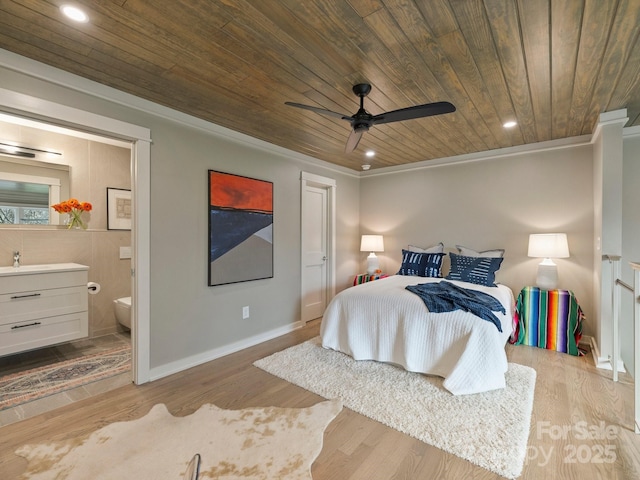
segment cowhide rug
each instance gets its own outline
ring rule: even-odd
[[[173,417],[163,404],[156,405],[142,418],[131,421],[112,423],[85,437],[64,442],[22,446],[15,453],[28,459],[28,468],[21,478],[33,480],[83,480],[116,479],[157,480],[182,479],[188,464],[195,453],[201,454],[200,479],[311,479],[311,465],[321,451],[325,429],[343,408],[341,400],[329,400],[304,409],[274,407],[225,410],[207,403],[190,415],[183,417]]]

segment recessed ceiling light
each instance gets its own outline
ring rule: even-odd
[[[375,151],[371,150],[367,150],[369,151],[366,151],[365,155],[370,158],[375,156]]]
[[[517,122],[513,121],[508,121],[503,124],[504,129],[505,128],[512,128],[516,126],[517,124]]]
[[[63,14],[72,20],[78,22],[85,23],[89,21],[89,18],[86,13],[79,8],[72,5],[62,5],[60,8]]]

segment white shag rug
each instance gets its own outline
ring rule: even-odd
[[[38,480],[96,480],[133,479],[140,480],[183,479],[190,461],[196,452],[201,456],[200,479],[274,479],[311,480],[311,465],[322,449],[324,430],[343,408],[340,400],[330,400],[305,408],[282,408],[274,407],[225,410],[207,403],[192,414],[184,417],[173,417],[164,404],[157,404],[144,417],[130,421],[112,423],[94,432],[87,438],[78,438],[64,442],[22,446],[16,453],[26,458],[29,463],[21,479]]]
[[[276,376],[326,398],[340,398],[346,407],[397,430],[507,478],[516,478],[521,474],[525,459],[532,412],[536,373],[532,368],[509,362],[505,389],[470,395],[454,396],[442,387],[443,378],[408,372],[392,365],[369,361],[356,361],[342,353],[322,348],[320,338],[316,338],[257,361],[254,365]]]

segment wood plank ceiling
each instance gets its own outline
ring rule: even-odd
[[[96,0],[74,0],[89,14],[90,23],[76,24],[63,17],[58,9],[64,0],[1,0],[0,5],[0,48],[4,49],[303,154],[357,170],[366,162],[377,168],[593,133],[599,113],[627,107],[629,120],[627,126],[640,125],[640,0]],[[351,126],[345,121],[284,105],[288,100],[351,115],[359,108],[351,86],[365,81],[374,87],[364,104],[371,114],[437,101],[449,101],[457,107],[456,113],[375,126],[364,135],[356,151],[345,155],[344,148]],[[367,148],[378,152],[373,160],[364,159]],[[501,125],[511,119],[519,124],[508,130]]]

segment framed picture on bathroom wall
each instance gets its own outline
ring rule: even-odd
[[[131,221],[132,207],[131,192],[130,190],[115,188],[107,188],[107,230],[131,230]]]
[[[269,278],[273,277],[273,182],[216,171],[208,170],[208,181],[209,228],[208,235],[208,286],[214,286]]]

